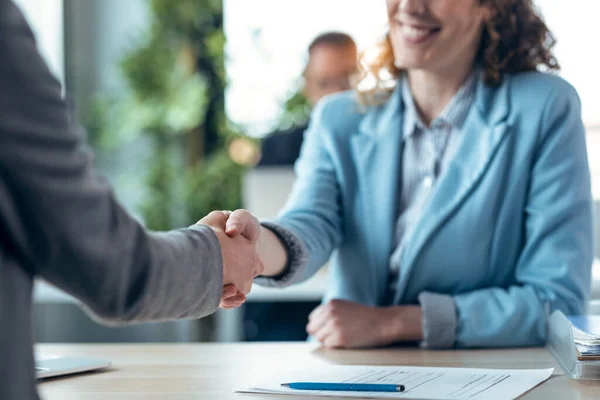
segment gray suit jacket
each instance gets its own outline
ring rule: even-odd
[[[99,318],[113,323],[202,317],[217,310],[222,288],[222,259],[218,240],[210,228],[202,226],[166,233],[148,233],[117,203],[108,185],[93,173],[90,156],[83,149],[82,137],[69,117],[59,83],[51,74],[39,54],[31,32],[21,13],[10,0],[0,0],[0,355],[0,400],[36,399],[32,342],[32,282],[35,277],[40,277],[74,295]]]

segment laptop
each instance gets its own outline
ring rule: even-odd
[[[42,379],[67,375],[77,374],[85,372],[95,371],[109,368],[111,365],[110,361],[100,359],[88,358],[70,357],[60,356],[36,355],[36,375],[38,379]]]

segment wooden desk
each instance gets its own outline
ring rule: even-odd
[[[556,368],[554,375],[547,381],[525,395],[522,399],[600,399],[600,382],[570,380],[565,376],[548,351],[542,348],[531,349],[447,351],[426,351],[418,349],[385,349],[358,351],[349,350],[339,351],[321,349],[314,345],[303,343],[279,344],[248,344],[107,345],[38,345],[38,351],[43,353],[93,357],[110,359],[113,363],[112,370],[73,377],[55,379],[40,383],[40,392],[45,400],[98,400],[102,399],[123,400],[156,399],[182,400],[195,399],[287,399],[291,397],[233,394],[234,389],[249,386],[267,376],[276,376],[279,369],[290,367],[306,367],[325,363],[344,364],[403,365],[422,366],[500,368]]]

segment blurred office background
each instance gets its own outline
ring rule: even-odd
[[[97,169],[112,182],[121,202],[151,229],[168,229],[191,224],[213,209],[248,208],[262,218],[273,218],[281,207],[294,180],[291,166],[254,168],[260,157],[260,140],[271,131],[305,123],[309,109],[299,93],[310,41],[321,32],[340,31],[352,35],[361,51],[382,37],[386,28],[385,0],[18,0],[38,38],[38,45],[53,72],[65,84],[65,95],[73,105],[73,112],[86,129],[96,157]],[[49,342],[294,340],[301,339],[307,314],[318,302],[327,284],[326,270],[304,285],[284,290],[254,288],[248,303],[241,310],[221,311],[208,319],[110,329],[101,327],[80,311],[71,298],[40,282],[36,289],[36,339]],[[583,103],[596,210],[596,254],[600,257],[600,114],[600,79],[597,74],[600,54],[593,45],[600,3],[587,0],[536,0],[558,41],[556,51],[564,77],[576,87]],[[595,265],[593,297],[600,300],[600,269]],[[590,311],[600,312],[593,300]]]

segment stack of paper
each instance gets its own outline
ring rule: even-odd
[[[574,341],[579,354],[579,358],[600,358],[600,316],[586,315],[588,316],[572,316],[568,318],[571,323]]]
[[[281,394],[294,395],[340,397],[369,398],[452,399],[473,399],[502,400],[515,399],[547,379],[552,375],[554,369],[530,370],[507,370],[448,368],[355,366],[328,366],[319,368],[319,371],[297,371],[286,374],[278,379],[238,391],[242,393]],[[283,382],[308,382],[359,383],[393,384],[405,386],[406,390],[402,393],[321,391],[296,390],[280,386]]]

